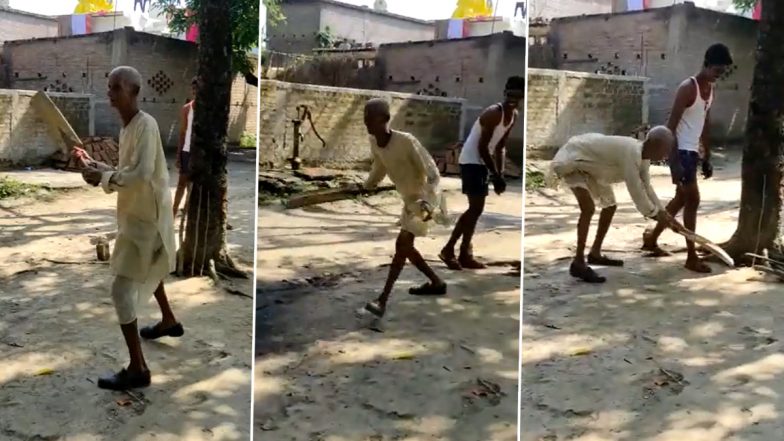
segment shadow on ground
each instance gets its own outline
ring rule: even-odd
[[[515,440],[516,423],[519,305],[519,274],[510,274],[509,260],[519,255],[520,226],[520,195],[511,193],[492,200],[476,243],[476,254],[499,264],[479,273],[448,272],[440,262],[432,265],[451,284],[447,298],[417,298],[407,294],[407,288],[424,280],[412,267],[406,267],[396,287],[381,334],[367,328],[372,319],[355,315],[355,311],[379,293],[386,275],[394,241],[399,203],[395,198],[373,197],[367,205],[352,201],[327,204],[316,209],[285,211],[267,207],[261,211],[257,297],[255,406],[255,435],[262,439],[300,440],[321,439],[333,441],[412,439],[455,440]],[[417,243],[426,258],[434,259],[449,230],[440,230]],[[463,206],[460,196],[453,195],[456,211]]]
[[[548,440],[637,441],[726,440],[778,440],[783,429],[782,406],[784,359],[780,340],[784,330],[777,317],[781,315],[781,284],[772,283],[750,269],[729,269],[714,263],[714,274],[699,275],[683,270],[683,253],[655,261],[637,252],[644,225],[638,213],[619,209],[617,228],[609,233],[606,247],[627,261],[622,269],[598,268],[609,280],[603,285],[580,284],[568,277],[569,249],[574,240],[573,208],[567,195],[553,195],[558,204],[536,193],[527,195],[531,209],[526,211],[526,235],[522,358],[521,441]],[[700,182],[705,206],[700,212],[698,231],[720,243],[734,232],[740,188],[738,176],[721,175],[719,180]],[[663,239],[667,248],[684,246],[681,238],[668,232]],[[659,179],[655,188],[667,191],[667,183]]]
[[[249,298],[233,296],[204,279],[168,279],[165,284],[174,311],[187,330],[183,338],[144,343],[145,355],[153,373],[153,386],[130,394],[98,390],[95,384],[98,376],[114,371],[127,363],[127,355],[108,290],[112,279],[107,265],[94,262],[95,249],[89,237],[115,231],[115,196],[104,195],[100,190],[90,188],[58,193],[46,201],[26,200],[4,201],[0,213],[0,258],[4,263],[0,275],[0,440],[167,440],[194,439],[245,440],[249,438],[252,323],[252,303]],[[252,260],[255,164],[230,164],[229,217],[235,229],[228,234],[234,254],[247,266]],[[140,311],[141,325],[154,322],[159,317],[153,301]],[[248,294],[251,289],[251,280],[232,282],[233,287]]]

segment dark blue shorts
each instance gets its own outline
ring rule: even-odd
[[[679,150],[678,153],[681,166],[683,170],[683,177],[679,183],[673,176],[672,180],[675,185],[682,184],[689,184],[697,181],[697,176],[700,159],[699,153],[695,151]],[[672,166],[671,171],[672,173]]]
[[[179,173],[182,175],[188,176],[190,171],[189,163],[190,161],[190,152],[182,151],[180,154],[180,168]]]
[[[482,164],[460,164],[460,169],[462,189],[462,193],[468,196],[487,196],[489,193],[489,172],[486,166]]]

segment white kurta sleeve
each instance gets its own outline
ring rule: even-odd
[[[134,142],[132,158],[130,164],[117,171],[104,172],[102,178],[102,186],[107,193],[118,190],[118,188],[138,182],[151,181],[155,170],[155,157],[156,153],[155,148],[158,142],[159,133],[157,129],[147,121],[141,121],[136,134]]]
[[[410,159],[418,176],[425,176],[425,184],[421,191],[420,198],[432,204],[436,203],[436,198],[440,181],[440,174],[436,164],[429,152],[422,146],[416,138],[411,137]]]
[[[363,185],[363,188],[368,189],[373,189],[383,180],[387,173],[384,165],[374,149],[371,148],[372,156],[372,166],[369,174],[366,180]]]
[[[623,158],[624,163],[623,165],[625,182],[629,193],[637,210],[644,216],[650,218],[655,217],[658,212],[658,206],[650,198],[646,189],[646,185],[637,161],[635,155],[634,151],[630,150],[628,155]]]

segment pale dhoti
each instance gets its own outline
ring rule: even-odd
[[[101,184],[106,193],[118,193],[117,211],[118,233],[111,260],[111,268],[115,278],[110,290],[120,324],[128,324],[136,320],[138,305],[146,303],[157,287],[175,267],[176,244],[174,231],[171,196],[168,185],[168,171],[157,123],[150,115],[140,111],[120,132],[120,154],[118,171],[105,166]]]
[[[650,160],[642,158],[642,142],[633,138],[590,133],[573,137],[557,152],[550,165],[550,179],[563,182],[572,189],[581,188],[587,190],[598,206],[603,209],[617,205],[613,188],[613,184],[624,182],[638,211],[646,217],[654,217],[662,207],[650,183]]]
[[[392,135],[386,147],[379,147],[374,136],[369,138],[373,160],[372,167],[364,186],[369,189],[375,187],[386,175],[393,182],[403,201],[403,208],[398,222],[402,229],[418,237],[426,236],[434,223],[448,225],[450,221],[446,206],[446,200],[439,188],[440,174],[433,158],[414,136],[405,132],[392,130]],[[421,208],[420,201],[427,203],[433,215],[430,220],[424,221],[425,214]]]
[[[426,214],[421,208],[419,201],[415,199],[408,202],[404,202],[399,221],[401,229],[410,233],[417,237],[424,237],[428,235],[432,225],[437,224],[445,226],[450,224],[450,221],[446,205],[446,199],[440,191],[437,192],[424,199],[427,203],[432,211],[432,217],[426,221],[424,219]]]
[[[170,271],[170,263],[161,236],[157,234],[157,241],[149,242],[151,246],[141,245],[122,235],[118,236],[112,258],[121,261],[131,261],[140,263],[139,272],[135,273],[135,277],[120,274],[116,274],[111,289],[111,294],[116,311],[119,323],[123,325],[131,323],[137,319],[139,306],[147,303],[158,286]],[[146,273],[146,277],[140,278],[139,275]]]
[[[577,154],[580,145],[572,140],[558,150],[551,163],[551,172],[557,180],[562,182],[571,189],[580,188],[587,190],[600,208],[605,208],[617,205],[612,184],[604,181],[600,178],[602,172],[596,168],[603,165],[599,163],[581,160]]]

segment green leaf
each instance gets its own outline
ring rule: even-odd
[[[748,12],[752,10],[756,4],[758,0],[733,0],[733,5],[738,9],[743,12]]]
[[[231,4],[232,36],[232,56],[233,64],[232,69],[234,73],[253,73],[255,69],[255,60],[251,61],[248,56],[251,50],[259,46],[259,26],[260,4],[258,0],[232,0]],[[184,8],[180,6],[180,0],[153,0],[152,9],[165,13],[170,16],[169,26],[174,34],[186,32],[192,25],[198,23],[201,0],[186,0]],[[279,20],[283,18],[279,0],[263,0],[269,17],[274,20]]]

